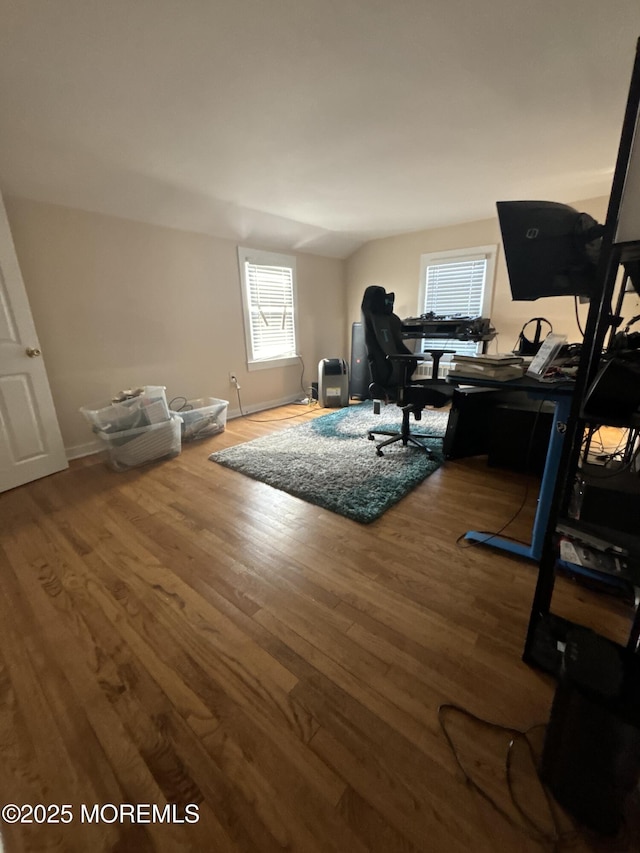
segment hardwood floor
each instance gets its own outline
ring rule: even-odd
[[[547,721],[555,682],[521,663],[521,655],[536,576],[535,565],[483,546],[463,547],[455,541],[467,528],[497,530],[515,513],[525,492],[527,477],[487,468],[483,458],[448,462],[373,525],[359,525],[208,461],[208,453],[324,413],[292,406],[229,422],[223,435],[185,446],[177,459],[125,473],[113,473],[96,456],[74,462],[69,470],[0,495],[1,542],[0,553],[0,742],[2,803],[70,804],[71,823],[1,825],[6,851],[298,851],[458,852],[537,851],[552,848],[513,826],[465,782],[438,721],[438,706],[452,702],[483,718],[520,730]],[[516,823],[521,823],[506,790],[504,767],[509,736],[454,713],[446,719],[462,761]],[[553,609],[623,641],[631,612],[623,603],[559,579]],[[101,823],[88,822],[81,805],[175,804],[174,823],[154,822],[143,808],[140,823],[106,806]],[[515,757],[520,798],[533,809],[540,798],[533,769],[524,754]],[[538,487],[532,482],[524,509],[506,533],[528,539]],[[572,850],[601,849],[594,840],[580,839]],[[198,822],[184,822],[187,804],[197,805]]]

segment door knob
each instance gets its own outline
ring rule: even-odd
[[[39,357],[41,354],[41,350],[37,348],[33,348],[29,347],[26,349],[26,353],[30,358]]]

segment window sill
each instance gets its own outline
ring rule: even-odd
[[[262,370],[267,369],[284,367],[292,365],[296,365],[300,363],[298,356],[288,356],[285,357],[261,360],[257,360],[248,362],[247,367],[248,371]]]

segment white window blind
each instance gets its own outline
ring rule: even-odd
[[[437,260],[423,262],[423,302],[420,309],[422,313],[432,313],[441,317],[455,316],[476,318],[483,315],[483,308],[486,303],[487,276],[490,259],[486,251],[470,254],[468,250],[456,257],[455,253]],[[423,339],[422,346],[423,353],[431,348],[452,349],[459,354],[476,354],[479,350],[479,345],[471,341],[432,339]]]
[[[296,357],[295,259],[273,253],[239,250],[242,276],[248,363],[266,362]]]
[[[457,314],[468,317],[480,317],[486,269],[486,258],[432,265],[427,268],[425,312],[432,312],[440,316],[445,315]]]

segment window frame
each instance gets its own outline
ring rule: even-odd
[[[420,272],[417,315],[422,315],[425,311],[427,280],[427,272],[429,267],[483,258],[486,262],[480,316],[490,318],[495,282],[495,277],[498,247],[497,243],[489,245],[447,250],[420,254]],[[452,344],[457,342],[450,340],[443,340],[438,343],[444,348],[452,348]],[[456,359],[454,355],[445,355],[442,363]],[[424,352],[424,339],[420,344],[420,350]],[[476,352],[479,351],[480,344],[476,344]]]
[[[296,256],[271,251],[254,249],[238,246],[238,259],[242,300],[247,370],[251,371],[285,366],[299,363],[298,346],[298,301],[296,267]],[[291,269],[293,312],[293,326],[294,348],[292,353],[265,358],[254,358],[254,343],[251,333],[251,305],[249,289],[249,281],[245,271],[247,262],[255,265],[286,267]]]

